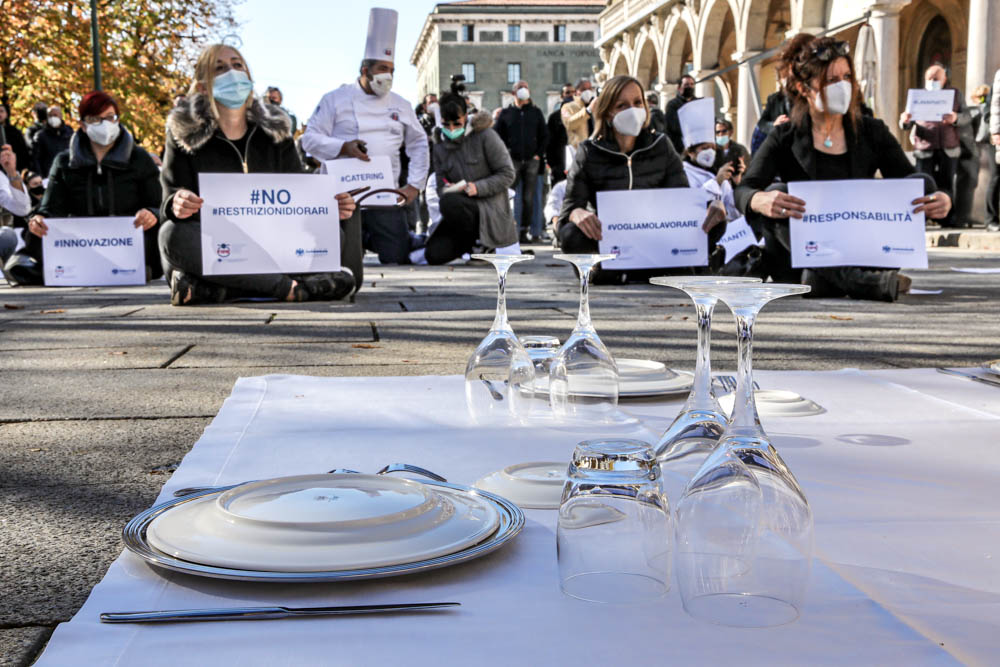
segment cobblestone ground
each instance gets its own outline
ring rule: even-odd
[[[239,377],[279,372],[331,376],[457,374],[492,320],[496,280],[489,265],[440,267],[367,267],[363,289],[354,303],[320,304],[251,303],[213,307],[171,308],[164,283],[138,288],[13,289],[0,285],[0,545],[0,665],[30,664],[58,623],[70,619],[121,549],[119,531],[128,518],[151,504],[173,467],[195,442]],[[834,300],[783,299],[768,306],[759,322],[754,354],[757,367],[775,369],[926,367],[975,364],[999,356],[1000,276],[956,273],[950,267],[1000,267],[1000,253],[931,250],[931,269],[911,272],[916,289],[944,291],[938,295],[907,295],[895,304]],[[694,367],[694,311],[682,293],[647,285],[592,288],[592,313],[598,332],[616,355],[662,360],[675,369]],[[510,276],[508,293],[511,322],[517,332],[566,337],[574,322],[578,290],[568,266],[552,259],[552,250],[536,246],[537,260],[517,265]],[[735,329],[728,314],[719,309],[712,356],[717,370],[735,368]]]

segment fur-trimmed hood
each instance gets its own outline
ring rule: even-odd
[[[180,148],[187,153],[194,153],[207,143],[218,129],[218,121],[212,114],[208,99],[204,94],[196,93],[188,97],[171,110],[166,121],[166,127]],[[254,123],[269,136],[275,144],[291,138],[291,121],[287,114],[278,106],[263,102],[255,96],[246,113],[248,123]]]
[[[491,114],[485,111],[477,111],[469,118],[469,125],[473,132],[481,132],[492,127],[493,125],[493,119]]]

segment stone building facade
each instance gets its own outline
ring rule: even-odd
[[[477,108],[490,110],[510,103],[513,84],[521,78],[529,83],[534,103],[547,112],[555,104],[562,84],[593,75],[603,64],[594,43],[598,38],[598,16],[605,7],[605,0],[466,0],[438,4],[427,18],[409,61],[418,68],[418,91],[421,98],[425,93],[448,91],[452,74],[465,74],[469,97]]]
[[[982,83],[990,84],[1000,61],[1000,4],[995,0],[672,0],[611,0],[600,16],[600,36],[597,42],[603,64],[600,78],[626,73],[636,76],[647,86],[660,90],[663,104],[674,95],[676,80],[687,71],[698,80],[705,79],[698,87],[699,96],[715,96],[721,113],[734,121],[738,141],[748,143],[760,111],[759,103],[777,88],[772,57],[754,60],[707,80],[708,75],[778,46],[787,38],[801,31],[816,33],[847,24],[836,35],[852,44],[852,57],[857,57],[860,34],[872,42],[868,80],[864,81],[871,107],[898,134],[896,120],[904,107],[907,88],[922,87],[923,70],[937,60],[949,66],[951,82],[966,94]]]

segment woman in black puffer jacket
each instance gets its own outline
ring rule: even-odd
[[[558,236],[561,249],[568,253],[597,253],[602,224],[595,213],[598,191],[690,187],[681,161],[667,137],[649,127],[649,112],[641,84],[631,76],[615,76],[603,87],[594,112],[595,128],[593,136],[581,143],[567,177],[566,194],[559,219]]]

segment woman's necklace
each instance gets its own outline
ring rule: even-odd
[[[832,133],[833,126],[834,124],[832,118],[827,125],[827,129],[825,133],[825,138],[822,143],[826,148],[830,148],[833,146]],[[820,131],[820,135],[821,137],[824,133]]]

